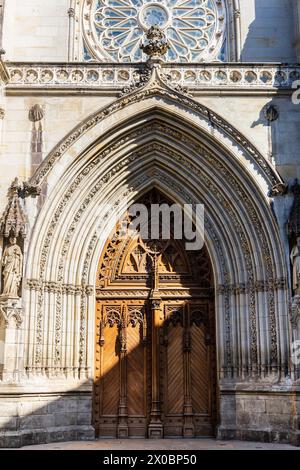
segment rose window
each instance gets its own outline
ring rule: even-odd
[[[85,46],[85,60],[97,59],[102,61],[125,62],[139,62],[147,59],[140,48],[145,38],[145,34],[151,26],[159,26],[164,32],[170,44],[170,48],[165,57],[168,62],[191,62],[217,60],[226,60],[226,13],[224,0],[96,0],[85,0],[83,15]]]

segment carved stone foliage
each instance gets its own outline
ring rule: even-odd
[[[147,41],[146,43],[141,45],[142,51],[151,58],[158,58],[165,55],[170,47],[169,43],[163,31],[157,26],[152,26],[148,31],[146,35]]]
[[[217,290],[218,294],[223,295],[226,293],[233,295],[247,294],[253,289],[256,293],[261,292],[272,292],[278,290],[287,290],[287,278],[280,278],[278,279],[274,279],[258,281],[254,283],[250,282],[235,284],[225,284],[217,286]]]
[[[180,325],[183,326],[184,318],[184,309],[183,305],[167,305],[164,310],[165,318],[165,325],[166,327],[171,324],[174,326]]]

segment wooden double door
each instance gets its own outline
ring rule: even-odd
[[[152,438],[214,436],[216,409],[215,364],[215,342],[213,300],[209,299],[171,299],[165,300],[154,296],[145,299],[97,300],[95,381],[93,411],[96,436],[109,438],[144,437]]]

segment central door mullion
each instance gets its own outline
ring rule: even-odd
[[[127,306],[125,303],[122,305],[121,320],[119,327],[119,340],[120,352],[119,356],[120,360],[119,362],[120,366],[120,390],[119,411],[118,438],[127,438],[129,434],[128,431],[128,420],[127,397],[127,315]]]
[[[190,328],[191,324],[190,311],[190,304],[186,303],[184,310],[184,329],[183,348],[184,370],[184,420],[183,437],[191,438],[194,437],[195,432],[193,420],[192,395],[191,397],[191,369],[190,365],[191,357],[191,333]]]
[[[154,294],[149,302],[151,302],[152,328],[152,397],[150,419],[148,430],[148,437],[154,439],[159,439],[163,437],[163,426],[161,418],[160,388],[160,330],[162,310],[161,309],[161,298],[156,298]]]

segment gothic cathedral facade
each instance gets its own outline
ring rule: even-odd
[[[19,447],[36,443],[99,438],[191,438],[208,437],[300,444],[300,80],[300,0],[45,0],[0,0],[0,447]],[[182,236],[184,221],[174,215],[166,238],[164,218],[158,222],[156,236],[145,237],[143,229],[153,221],[152,214],[132,230],[132,206],[144,207],[191,208],[191,227],[198,231],[194,208],[203,207],[203,244],[193,250]]]

